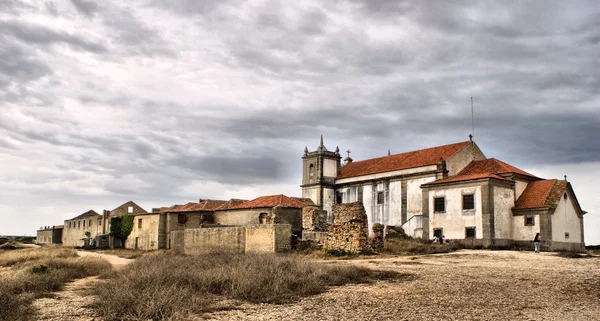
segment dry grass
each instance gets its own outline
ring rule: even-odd
[[[221,253],[187,256],[165,253],[141,258],[119,271],[110,275],[108,280],[94,289],[99,298],[94,306],[107,320],[148,320],[179,319],[224,307],[224,302],[228,300],[232,304],[232,299],[257,303],[281,303],[293,301],[298,298],[323,292],[329,286],[356,283],[370,282],[376,279],[395,278],[398,273],[375,271],[367,268],[352,266],[334,267],[293,256],[259,255],[248,255]]]
[[[408,239],[396,238],[385,239],[384,253],[399,255],[431,254],[442,253],[449,253],[457,250],[461,247],[455,243],[449,243],[445,244],[433,243],[429,240],[406,238]]]
[[[0,274],[0,320],[27,320],[33,317],[33,309],[30,304],[37,298],[48,296],[54,291],[60,290],[64,284],[75,279],[99,274],[112,268],[109,263],[101,259],[93,258],[84,258],[78,257],[75,251],[64,249],[45,249],[30,249],[0,252],[0,264],[4,266],[11,266],[10,271]]]
[[[86,251],[94,252],[99,253],[117,256],[122,258],[131,259],[136,259],[150,253],[158,252],[156,251],[137,250],[131,249],[87,249]]]

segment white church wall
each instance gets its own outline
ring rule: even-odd
[[[525,181],[517,180],[515,180],[515,198],[518,199],[527,186],[529,184]]]
[[[430,237],[433,238],[435,228],[442,228],[444,234],[447,239],[464,239],[466,235],[466,227],[475,227],[476,238],[480,239],[483,238],[482,211],[481,186],[470,186],[472,187],[453,188],[434,190],[430,190],[429,195],[429,201]],[[462,205],[462,194],[474,194],[475,207],[475,211],[470,211],[463,214]],[[434,213],[434,197],[445,197],[446,211],[442,213]]]
[[[413,216],[422,214],[422,192],[421,185],[431,182],[435,180],[435,176],[430,177],[411,179],[407,180],[407,221]]]
[[[373,225],[371,204],[373,191],[372,186],[373,185],[364,185],[363,188],[363,205],[365,209],[366,214],[368,218],[368,227],[371,234],[372,232],[372,225]]]
[[[394,181],[389,183],[389,196],[387,201],[389,205],[389,216],[387,222],[384,224],[387,225],[400,226],[402,223],[401,215],[402,211],[402,200],[401,181]]]
[[[332,159],[324,159],[323,162],[323,176],[326,177],[337,177],[337,161]]]
[[[500,239],[512,239],[512,207],[514,207],[514,193],[513,189],[493,186],[494,208],[494,216],[495,238]]]
[[[332,207],[335,201],[335,193],[333,189],[329,188],[324,188],[323,191],[323,203],[324,203],[322,208],[327,211],[328,221],[330,223],[334,222],[333,221]]]
[[[512,216],[512,229],[513,233],[512,236],[515,241],[532,241],[534,238],[536,233],[540,232],[540,215],[526,215],[524,216]],[[532,217],[535,225],[529,226],[525,225],[525,217]]]
[[[318,193],[319,187],[317,186],[313,187],[303,188],[302,191],[302,197],[305,198],[310,198],[315,204],[319,204]]]
[[[571,200],[571,196],[569,194],[566,200],[562,195],[560,201],[552,216],[552,241],[562,242],[577,243],[581,243],[581,230],[580,219],[577,215],[574,205]],[[569,233],[568,237],[566,237],[566,233]]]

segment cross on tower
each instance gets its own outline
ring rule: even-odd
[[[346,151],[347,154],[348,159],[350,156],[349,156],[351,152],[349,149]]]

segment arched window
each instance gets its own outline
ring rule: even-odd
[[[314,180],[315,173],[314,173],[315,171],[314,164],[310,164],[309,167],[309,182],[313,182]]]

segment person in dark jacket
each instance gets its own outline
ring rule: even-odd
[[[540,233],[538,233],[535,235],[534,242],[534,249],[535,253],[540,253],[540,248],[541,242],[540,237]]]

